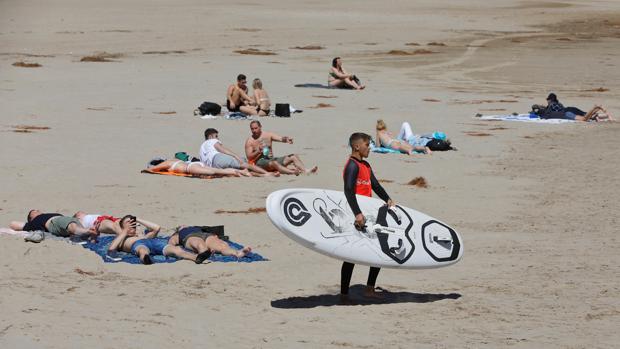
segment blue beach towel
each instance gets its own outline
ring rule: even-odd
[[[108,255],[108,247],[115,238],[112,236],[104,236],[99,238],[97,243],[88,242],[82,246],[98,254],[107,263],[112,263],[123,262],[133,264],[141,264],[141,263],[138,257],[130,253],[118,252],[111,256]],[[214,254],[210,256],[209,261],[216,262],[241,262],[248,263],[258,261],[265,261],[269,260],[256,253],[251,252],[240,259],[230,256],[225,256],[218,254]],[[152,256],[153,263],[172,263],[178,260],[175,258],[158,255],[159,256]],[[230,246],[236,249],[243,249],[242,245],[229,241],[227,241]],[[166,240],[167,242],[168,238],[158,237],[154,239]]]
[[[295,84],[294,87],[301,88],[312,88],[329,89],[333,89],[331,86],[318,83],[303,83],[301,84]]]
[[[230,112],[224,116],[225,119],[230,120],[244,120],[253,119],[252,116],[250,116],[244,113],[240,112]]]
[[[396,153],[397,154],[405,154],[395,149],[394,149],[383,147],[376,147],[373,141],[370,145],[370,149],[373,153],[374,152],[382,154],[392,154]],[[417,153],[424,153],[421,151],[414,151]]]

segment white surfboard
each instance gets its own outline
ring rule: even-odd
[[[318,189],[293,188],[281,190],[271,193],[266,199],[266,209],[269,217],[274,225],[287,236],[304,246],[320,253],[340,260],[372,266],[391,268],[421,269],[448,266],[459,261],[463,253],[463,245],[458,233],[446,224],[418,211],[399,205],[389,209],[382,200],[357,195],[358,203],[367,220],[365,231],[358,231],[354,226],[354,216],[347,202],[343,192]]]

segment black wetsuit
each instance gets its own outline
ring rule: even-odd
[[[381,199],[387,202],[390,198],[384,189],[375,177],[370,165],[368,162],[351,157],[348,161],[343,172],[344,186],[344,193],[348,203],[355,215],[361,213],[355,194],[371,196],[371,190],[375,192]],[[349,291],[350,282],[355,264],[348,262],[343,262],[341,270],[341,294],[347,295]],[[379,267],[370,267],[367,285],[374,288],[380,269]]]

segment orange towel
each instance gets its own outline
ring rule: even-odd
[[[160,175],[165,175],[176,176],[185,177],[198,178],[207,179],[218,178],[222,176],[210,175],[197,175],[182,173],[178,173],[167,171],[153,171],[146,169],[141,171],[141,173],[155,174]]]

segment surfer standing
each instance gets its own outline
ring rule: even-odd
[[[351,209],[355,216],[355,228],[363,232],[365,228],[366,219],[360,209],[356,198],[356,194],[371,197],[373,191],[391,207],[395,204],[375,177],[370,164],[365,160],[369,155],[371,138],[368,134],[362,133],[353,133],[349,139],[349,144],[351,148],[351,155],[345,166],[343,174],[344,184],[344,193]],[[345,304],[350,303],[348,295],[351,278],[355,264],[348,262],[343,262],[341,273],[341,303]],[[370,267],[367,284],[364,292],[364,296],[374,298],[380,298],[380,295],[375,292],[375,285],[380,269],[379,267]]]

